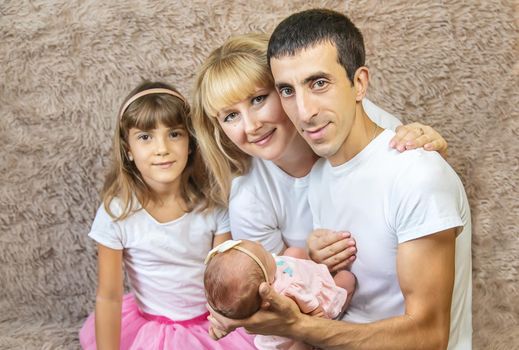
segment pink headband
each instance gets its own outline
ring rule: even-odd
[[[123,106],[119,114],[119,120],[121,120],[124,113],[130,104],[134,102],[136,100],[143,96],[153,94],[168,94],[174,96],[178,98],[185,104],[187,104],[187,103],[184,97],[179,93],[175,91],[169,89],[163,88],[151,88],[153,89],[148,89],[140,92],[136,94],[129,99],[127,101]]]

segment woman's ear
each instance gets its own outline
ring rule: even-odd
[[[359,102],[366,96],[368,86],[369,82],[369,71],[367,67],[363,66],[359,67],[355,73],[353,82],[356,93],[356,101]]]

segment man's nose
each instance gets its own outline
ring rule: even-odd
[[[297,106],[298,118],[301,122],[306,123],[310,123],[314,116],[318,115],[318,109],[316,104],[312,101],[311,94],[303,89],[296,94],[296,102]]]

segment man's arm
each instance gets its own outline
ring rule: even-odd
[[[301,313],[293,301],[276,293],[264,283],[260,287],[260,293],[264,299],[263,305],[264,309],[258,312],[250,318],[240,321],[224,320],[217,315],[212,315],[220,326],[231,327],[243,326],[252,333],[277,335],[294,338],[322,348],[331,349],[441,349],[447,348],[450,325],[450,307],[454,282],[455,228],[444,231],[400,244],[397,255],[397,269],[400,286],[405,299],[405,315],[367,324],[357,324],[312,317]]]

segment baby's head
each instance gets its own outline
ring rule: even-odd
[[[206,268],[204,276],[205,293],[209,304],[215,311],[231,319],[242,319],[250,316],[260,309],[261,299],[258,292],[260,284],[265,281],[272,283],[275,276],[276,267],[274,258],[258,243],[245,240],[240,241],[227,241],[217,247],[210,252],[206,261]]]

